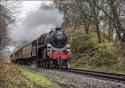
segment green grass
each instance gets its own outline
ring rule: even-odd
[[[29,69],[20,68],[18,69],[22,72],[20,73],[27,78],[35,83],[38,87],[43,88],[59,88],[59,86],[55,83],[54,83],[46,77],[42,75],[40,75],[37,73],[32,73],[34,72],[27,70]]]
[[[89,65],[85,63],[83,62],[85,61],[78,61],[80,62],[76,62],[71,64],[71,68],[82,69],[86,70],[90,70],[102,72],[116,73],[119,74],[125,74],[125,65],[122,63],[117,63],[113,65],[109,66],[111,67],[103,66],[99,66]]]

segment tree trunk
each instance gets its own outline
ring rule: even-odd
[[[125,34],[125,30],[120,22],[119,16],[117,11],[116,8],[115,1],[113,0],[109,0],[109,4],[111,9],[112,15],[113,13],[113,18],[115,27],[119,40],[122,40],[120,41],[124,42],[123,39],[124,41],[124,36],[120,36],[122,35],[120,34],[123,33],[123,35]]]
[[[84,28],[85,29],[87,36],[89,33],[89,26],[86,22]]]
[[[109,18],[108,29],[108,37],[109,43],[111,40],[112,38],[113,40],[113,29],[112,22]]]
[[[98,43],[101,43],[101,39],[99,26],[98,15],[96,6],[97,2],[96,0],[93,0],[93,5],[91,6],[93,11],[94,21],[94,22],[96,29],[98,41]]]

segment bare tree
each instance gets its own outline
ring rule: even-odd
[[[12,2],[0,1],[0,52],[10,41],[9,37],[6,35],[8,35],[7,32],[8,30],[7,29],[8,25],[15,22],[16,18],[13,14],[15,9],[15,5],[13,4],[18,4],[16,2]]]
[[[96,31],[98,40],[98,42],[101,42],[101,32],[103,32],[104,31],[108,37],[109,42],[113,37],[114,33],[118,34],[117,35],[116,37],[121,41],[123,42],[125,38],[125,35],[124,30],[125,30],[123,22],[123,18],[125,18],[124,7],[124,3],[123,5],[124,0],[92,0],[54,0],[56,6],[59,8],[64,11],[65,16],[65,20],[66,20],[64,24],[65,27],[72,26],[78,27],[82,25],[84,25],[84,29],[86,32],[86,34],[89,34],[89,29],[90,25],[96,26],[95,27]],[[102,25],[104,25],[104,29],[102,29]]]

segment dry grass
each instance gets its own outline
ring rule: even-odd
[[[0,61],[1,61],[5,63],[10,63],[10,59],[9,56],[0,56]]]
[[[4,57],[1,57],[0,60],[0,88],[34,88],[34,84],[25,78],[21,75],[20,74],[17,70],[16,68],[15,70],[15,68],[12,64],[8,63],[10,64],[6,63],[6,60],[5,62]]]

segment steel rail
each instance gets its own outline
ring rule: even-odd
[[[62,68],[58,69],[54,68],[54,70],[64,71],[69,72],[80,74],[85,75],[93,76],[96,77],[94,76],[98,77],[111,79],[120,81],[124,81],[125,83],[125,75],[121,74],[108,73],[104,72],[93,71],[87,70],[71,69],[66,69]],[[53,70],[53,69],[52,68],[52,70]]]

